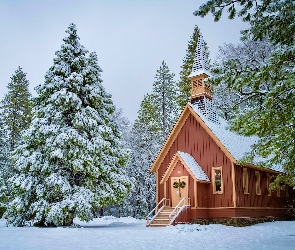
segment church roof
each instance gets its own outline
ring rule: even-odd
[[[177,152],[183,160],[185,163],[189,168],[197,180],[202,181],[210,181],[209,177],[206,174],[203,170],[195,160],[190,154],[178,151]]]
[[[174,154],[174,155],[165,172],[160,182],[161,184],[168,180],[169,177],[176,166],[176,164],[180,161],[192,177],[194,179],[199,182],[210,182],[210,180],[206,174],[202,169],[200,166],[190,154],[178,151]]]
[[[247,137],[239,135],[231,130],[230,132],[227,122],[219,116],[217,115],[215,110],[211,107],[207,107],[207,111],[208,115],[207,118],[198,105],[189,103],[190,106],[194,111],[197,114],[216,136],[236,160],[241,160],[245,155],[257,141],[259,139],[256,137]],[[207,102],[209,103],[213,101]]]

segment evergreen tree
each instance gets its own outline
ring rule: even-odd
[[[31,119],[31,112],[32,108],[31,99],[31,95],[29,91],[29,82],[26,78],[26,72],[25,74],[20,66],[11,77],[11,81],[8,85],[8,92],[2,101],[2,112],[9,137],[10,151],[12,151],[16,148],[20,141],[21,136],[21,132],[29,126]]]
[[[118,127],[120,134],[122,142],[122,146],[128,151],[128,155],[130,155],[130,142],[131,124],[127,117],[125,117],[122,108],[118,109],[116,108],[114,113],[112,115],[112,120],[115,121],[118,125]],[[100,216],[107,215],[111,215],[116,217],[127,216],[132,216],[132,210],[130,207],[130,191],[125,197],[123,201],[104,208],[100,210]],[[129,167],[130,160],[129,160],[126,166],[126,173],[130,179],[131,180],[129,171]]]
[[[233,19],[237,16],[242,18],[243,21],[249,23],[249,29],[240,31],[247,40],[250,37],[251,40],[261,40],[267,37],[276,45],[279,44],[283,45],[294,46],[295,40],[295,17],[294,13],[295,7],[295,2],[292,0],[259,0],[261,1],[253,0],[217,0],[219,1],[210,0],[201,5],[198,10],[194,12],[194,15],[203,17],[210,13],[214,16],[214,21],[219,21],[224,11],[228,12],[228,18]],[[292,53],[288,58],[292,57]]]
[[[94,212],[101,208],[114,203],[120,202],[128,191],[130,184],[124,169],[127,158],[126,152],[122,149],[117,124],[110,118],[115,109],[110,95],[104,91],[100,75],[101,69],[97,63],[97,55],[91,52],[87,58],[88,52],[80,43],[75,24],[70,24],[67,31],[68,36],[63,39],[63,43],[60,50],[56,52],[53,66],[46,72],[44,84],[40,85],[36,89],[38,95],[34,102],[33,116],[30,128],[24,132],[24,143],[17,148],[14,155],[15,165],[19,173],[12,178],[15,192],[14,199],[10,202],[7,210],[8,222],[21,227],[26,220],[33,219],[39,225],[72,225],[74,216],[84,221],[90,221],[94,216]]]
[[[4,127],[4,123],[1,115],[0,120],[0,217],[1,219],[3,213],[4,213],[8,200],[9,195],[9,191],[8,180],[11,174],[10,165],[10,157],[8,140],[7,133]]]
[[[118,130],[119,130],[122,143],[123,147],[128,149],[129,147],[130,135],[131,127],[132,127],[130,122],[126,116],[125,117],[123,111],[120,107],[119,109],[116,108],[114,112],[111,117],[111,118],[118,126]]]
[[[233,63],[235,64],[236,70],[241,72],[247,70],[248,67],[255,68],[260,67],[267,62],[274,48],[268,38],[261,41],[246,40],[236,45],[232,44],[225,44],[221,47],[219,47],[219,52],[217,56],[218,61],[214,65],[213,71],[217,70],[217,68],[223,69],[221,78],[229,72],[231,72],[231,68]],[[228,82],[221,81],[214,89],[214,100],[221,116],[227,120],[229,120],[234,117],[236,113],[241,112],[248,107],[252,105],[257,106],[258,99],[249,98],[248,94],[252,88],[251,86],[242,86],[238,89],[228,88]],[[267,81],[261,85],[262,88],[266,89],[269,88]]]
[[[106,208],[105,214],[116,216],[118,217],[123,216],[132,216],[138,218],[145,218],[148,213],[155,205],[155,176],[151,173],[149,171],[151,165],[160,148],[162,141],[162,134],[158,123],[159,119],[151,116],[151,113],[157,115],[157,107],[154,103],[154,96],[151,94],[147,94],[141,103],[137,118],[128,136],[128,143],[127,140],[125,146],[130,151],[130,159],[126,167],[126,171],[132,183],[131,191],[120,204]]]
[[[177,95],[177,90],[176,85],[174,79],[175,74],[171,73],[168,67],[163,60],[162,64],[156,74],[154,83],[153,84],[153,88],[152,95],[146,97],[150,97],[144,100],[143,102],[149,102],[145,104],[150,106],[150,110],[144,114],[138,114],[144,116],[148,116],[149,121],[154,122],[161,132],[162,141],[164,142],[169,133],[173,126],[179,114],[179,112],[176,101]]]
[[[150,173],[150,168],[161,147],[160,139],[157,135],[157,133],[152,133],[153,129],[148,126],[150,125],[138,119],[137,119],[132,129],[131,134],[130,147],[131,145],[131,158],[127,170],[130,177],[133,182],[133,185],[129,197],[129,204],[126,205],[132,216],[138,218],[145,218],[149,212],[153,209],[155,205],[156,187],[156,182],[154,174]]]
[[[246,63],[241,71],[236,60],[229,60],[225,69],[224,64],[214,70],[215,77],[210,79],[213,84],[218,85],[222,82],[227,84],[230,89],[237,92],[241,89],[247,89],[248,91],[244,93],[251,102],[257,104],[248,106],[244,109],[237,113],[231,121],[231,125],[232,129],[243,135],[256,135],[261,138],[258,143],[254,146],[248,160],[251,161],[253,155],[256,154],[266,157],[267,160],[262,165],[269,166],[281,165],[285,171],[286,175],[279,175],[276,181],[277,185],[283,182],[295,187],[295,145],[294,141],[295,135],[295,124],[294,117],[295,109],[294,105],[295,97],[294,93],[295,83],[295,35],[294,37],[295,29],[295,1],[286,0],[238,1],[232,1],[223,0],[219,1],[209,1],[200,7],[195,13],[195,15],[204,16],[210,12],[215,16],[215,20],[218,21],[222,14],[223,10],[228,10],[230,19],[235,17],[237,13],[246,22],[250,24],[249,29],[242,32],[243,36],[242,39],[248,39],[258,41],[268,37],[274,47],[268,59],[262,64],[254,67]]]
[[[192,70],[193,65],[195,56],[195,51],[197,44],[200,31],[197,25],[194,28],[193,34],[190,38],[190,40],[188,43],[188,47],[186,51],[186,55],[184,59],[183,60],[183,64],[181,67],[180,75],[180,79],[177,83],[179,90],[179,94],[177,98],[177,102],[180,110],[182,110],[186,104],[190,101],[191,91],[191,83],[188,77],[190,74]]]

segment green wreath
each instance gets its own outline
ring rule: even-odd
[[[176,182],[173,183],[173,187],[176,188],[180,187],[179,186],[179,182],[174,181]]]
[[[179,185],[182,189],[183,188],[186,186],[186,182],[182,181],[181,181]]]

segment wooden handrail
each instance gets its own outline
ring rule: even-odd
[[[151,224],[151,223],[155,218],[161,211],[165,206],[166,205],[166,201],[169,201],[169,206],[170,204],[170,199],[164,198],[155,206],[155,207],[146,217],[146,224],[147,226]],[[157,213],[155,213],[155,214],[151,219],[150,221],[149,218],[153,213],[157,208],[158,210],[158,208],[161,203],[163,203],[162,207],[159,209]],[[165,205],[164,203],[165,201]]]
[[[182,211],[184,208],[189,207],[190,207],[190,198],[184,198],[180,200],[180,201],[174,209],[169,215],[170,222],[169,225],[171,225],[179,215]],[[174,213],[177,212],[172,219],[171,218],[173,214]],[[184,201],[184,205],[180,207],[180,206],[183,201]],[[185,203],[185,200],[188,200],[188,204]]]

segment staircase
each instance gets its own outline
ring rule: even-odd
[[[188,223],[190,220],[190,199],[188,198],[184,198],[179,202],[175,208],[174,207],[170,207],[170,200],[166,198],[163,198],[149,214],[147,215],[146,220],[146,226],[155,227],[165,227],[169,225],[174,225],[180,223]]]
[[[170,224],[170,220],[169,216],[174,209],[175,208],[171,207],[165,206],[156,216],[153,221],[148,225],[151,227],[165,227]],[[176,215],[176,211],[174,211],[172,215]]]

